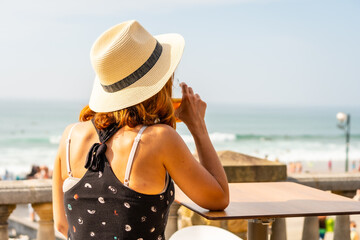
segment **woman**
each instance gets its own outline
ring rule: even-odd
[[[92,64],[97,74],[88,106],[83,109],[80,115],[80,123],[70,125],[64,131],[55,162],[53,177],[53,199],[55,227],[69,239],[163,239],[169,208],[174,199],[174,182],[198,205],[211,210],[222,210],[229,204],[228,182],[225,173],[209,138],[204,120],[206,105],[192,89],[185,84],[181,84],[183,96],[181,105],[175,112],[171,100],[173,74],[181,58],[184,46],[184,39],[179,34],[166,34],[153,37],[137,21],[128,21],[115,26],[103,33],[95,42],[91,51]],[[175,129],[176,123],[175,116],[186,124],[194,138],[201,163],[197,162]]]

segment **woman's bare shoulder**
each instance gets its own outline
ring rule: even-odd
[[[174,140],[182,137],[177,133],[175,129],[168,125],[164,124],[154,124],[156,125],[149,126],[146,130],[147,133],[149,137],[155,138],[158,140]]]
[[[85,132],[92,132],[90,131],[89,131],[91,127],[89,121],[85,122],[78,122],[72,123],[66,126],[62,134],[62,135],[59,146],[60,148],[63,147],[66,142],[68,138],[72,139],[79,136],[79,135],[86,136]]]
[[[160,155],[172,156],[180,151],[181,152],[185,152],[189,151],[186,144],[176,130],[170,126],[163,124],[155,124],[157,125],[149,126],[145,131],[144,142],[149,143],[152,147],[152,149],[156,149]]]
[[[82,128],[86,125],[88,125],[88,122],[73,122],[75,123],[68,124],[65,128],[63,132],[63,136],[69,137],[68,136],[69,134],[70,132],[72,128],[74,133],[76,127],[77,128]]]
[[[61,139],[59,143],[59,147],[61,148],[69,137],[70,130],[76,125],[76,123],[72,123],[68,125],[64,128]]]

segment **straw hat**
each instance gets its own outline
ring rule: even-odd
[[[182,36],[178,34],[166,34],[153,36],[149,33],[136,21],[132,20],[117,25],[104,32],[95,42],[91,50],[91,61],[96,74],[89,104],[90,109],[96,112],[110,112],[126,108],[142,102],[159,92],[170,78],[180,61],[183,51],[185,42]]]

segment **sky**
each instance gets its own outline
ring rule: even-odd
[[[186,43],[184,54],[177,73],[180,80],[189,84],[206,102],[264,105],[314,106],[360,106],[360,2],[356,0],[179,0],[134,0],[130,1],[110,0],[64,0],[60,1],[38,0],[1,0],[0,8],[0,101],[8,99],[51,100],[75,100],[88,101],[95,74],[91,66],[89,54],[92,44],[99,35],[110,27],[127,20],[136,19],[153,35],[175,32],[184,36]]]

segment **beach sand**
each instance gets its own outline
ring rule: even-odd
[[[287,165],[288,174],[295,173],[335,173],[333,174],[340,173],[344,173],[345,171],[345,160],[343,161],[332,161],[331,164],[331,171],[329,168],[329,162],[323,161],[312,161],[292,162],[286,163],[284,162],[280,162]],[[350,161],[348,167],[348,171],[351,172],[359,172],[359,163],[357,160],[354,165],[352,161]]]

